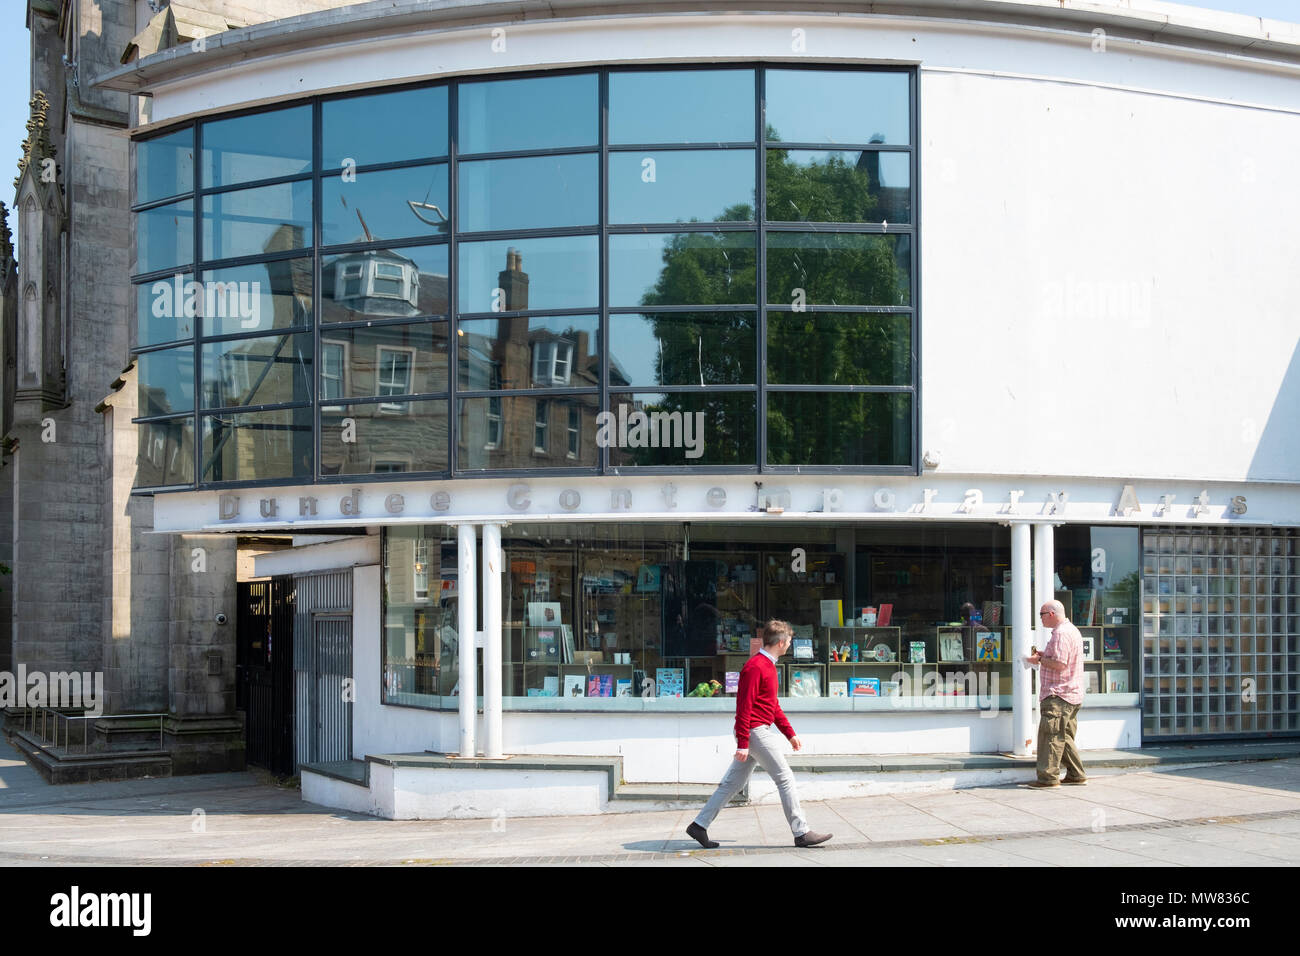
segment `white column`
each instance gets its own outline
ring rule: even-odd
[[[1031,751],[1035,734],[1032,689],[1032,668],[1024,662],[1034,638],[1034,624],[1032,615],[1038,610],[1031,605],[1030,556],[1031,535],[1028,523],[1013,523],[1011,529],[1011,544],[1012,584],[1008,611],[1012,632],[1012,753],[1018,756],[1027,756]]]
[[[501,582],[502,557],[501,546],[501,525],[483,524],[482,560],[483,626],[484,638],[483,671],[484,757],[499,758],[503,756],[502,730],[502,615]]]
[[[1033,610],[1035,614],[1035,627],[1039,626],[1041,622],[1037,614],[1042,605],[1054,599],[1055,595],[1054,548],[1054,526],[1049,523],[1034,524],[1035,606]],[[1040,649],[1045,645],[1045,637],[1038,645]],[[1069,615],[1070,609],[1066,607],[1066,614]]]
[[[477,714],[477,680],[476,676],[477,656],[477,629],[476,528],[473,524],[459,524],[458,529],[458,585],[459,707],[460,757],[476,757],[475,735]]]

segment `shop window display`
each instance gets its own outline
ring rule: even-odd
[[[793,702],[854,710],[863,698],[893,698],[887,706],[1004,706],[1010,691],[1010,631],[1003,625],[1001,589],[1009,559],[1005,528],[892,529],[650,523],[629,526],[512,524],[503,529],[503,695],[512,709],[628,709],[678,701],[726,699],[735,695],[740,669],[757,648],[758,626],[771,617],[789,621],[796,635],[790,652],[778,663],[779,693]],[[456,639],[454,530],[432,527],[385,532],[385,670],[408,674],[385,686],[388,702],[454,708],[456,673],[449,669]],[[426,553],[425,579],[405,569]],[[421,596],[405,579],[425,580]],[[410,682],[421,668],[425,674],[416,692]]]

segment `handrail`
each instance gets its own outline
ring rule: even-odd
[[[135,714],[95,715],[74,715],[60,713],[57,709],[49,707],[26,708],[24,716],[24,727],[39,735],[42,742],[58,747],[59,722],[63,720],[63,751],[70,751],[70,730],[72,721],[93,721],[123,719],[158,718],[159,745],[157,750],[164,751],[164,718],[170,716],[165,712]],[[83,731],[83,754],[88,753],[90,733]],[[49,732],[52,724],[53,731],[52,737]],[[39,730],[36,724],[39,716]],[[30,729],[28,718],[30,714]]]

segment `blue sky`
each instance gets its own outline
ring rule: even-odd
[[[0,183],[9,183],[11,174],[16,174],[16,166],[25,132],[30,94],[29,53],[29,34],[25,26],[25,3],[4,0],[0,17],[0,89],[0,141]],[[1201,0],[1195,6],[1246,14],[1300,22],[1300,0]],[[12,204],[12,191],[0,186],[0,201]]]

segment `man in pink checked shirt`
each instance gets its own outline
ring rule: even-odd
[[[1052,629],[1052,635],[1045,648],[1026,657],[1027,663],[1040,666],[1040,723],[1037,748],[1037,779],[1028,785],[1033,788],[1053,788],[1065,784],[1084,785],[1086,777],[1075,742],[1077,713],[1083,700],[1083,664],[1081,635],[1075,626],[1065,618],[1063,603],[1054,600],[1044,604],[1039,612],[1042,623]],[[1059,777],[1062,763],[1067,773],[1063,781]]]

